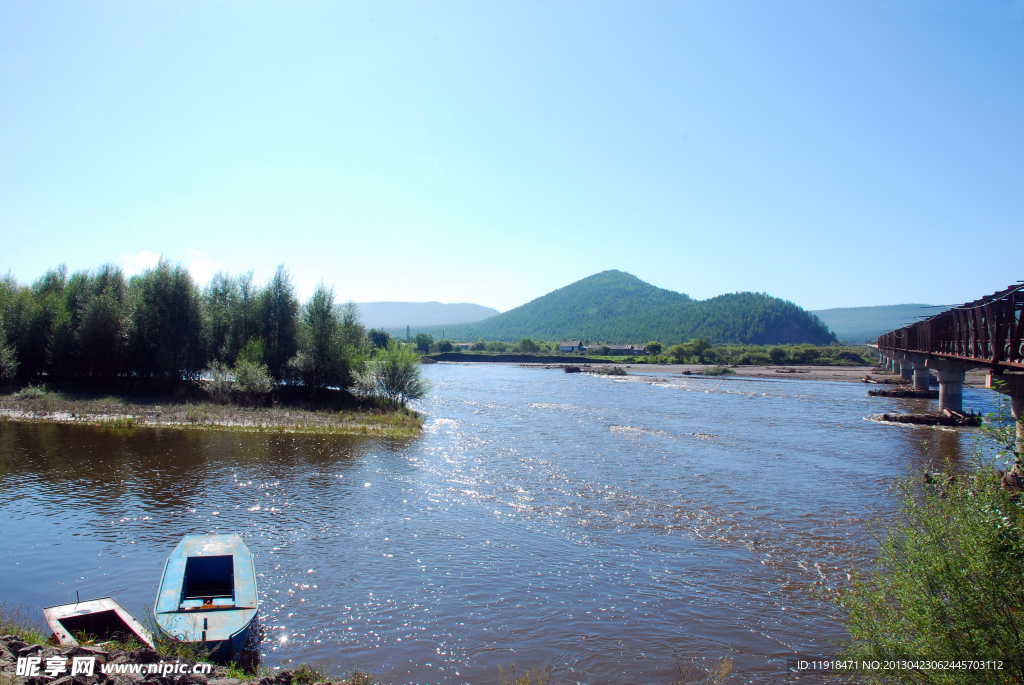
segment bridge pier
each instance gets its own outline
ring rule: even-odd
[[[900,356],[899,361],[901,378],[908,381],[912,379],[914,371],[911,360],[911,355],[905,354]]]
[[[993,389],[1010,396],[1011,415],[1016,419],[1016,448],[1019,460],[1024,458],[1024,415],[1024,375],[1016,374],[1000,374],[989,372],[986,381],[986,387]]]
[[[929,388],[929,371],[926,364],[927,358],[921,355],[911,355],[911,360],[914,384],[914,390],[921,391],[927,391]]]
[[[965,378],[966,369],[965,365],[961,363],[930,358],[925,364],[930,368],[935,368],[938,372],[938,377],[940,389],[940,410],[947,409],[961,413],[963,409],[963,386]]]

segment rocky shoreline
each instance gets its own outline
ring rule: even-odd
[[[231,677],[229,668],[180,657],[161,656],[155,649],[145,646],[130,651],[122,649],[105,649],[103,645],[62,647],[29,643],[13,635],[0,636],[0,682],[6,685],[96,685],[103,683],[118,685],[331,685],[371,685],[374,681],[367,675],[358,671],[345,681],[313,680],[308,674],[317,673],[313,669],[285,670],[243,678]],[[18,658],[37,657],[41,659],[37,676],[17,676]],[[77,657],[93,658],[93,673],[71,675],[73,660]],[[127,664],[142,664],[144,673],[105,673],[103,668],[120,665],[124,668]],[[151,664],[175,665],[175,673],[148,672]],[[59,665],[60,669],[51,669],[52,677],[45,673],[49,665]],[[209,673],[192,672],[197,665]]]

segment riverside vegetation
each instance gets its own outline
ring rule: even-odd
[[[503,354],[548,355],[562,355],[568,358],[585,358],[621,361],[625,358],[632,364],[676,364],[680,363],[730,365],[801,365],[854,366],[874,364],[873,357],[867,348],[862,346],[842,346],[837,343],[821,346],[809,344],[759,345],[735,343],[712,343],[703,337],[667,347],[657,340],[645,343],[646,355],[614,355],[610,344],[593,343],[589,340],[581,341],[589,347],[585,352],[559,353],[559,341],[524,338],[517,343],[478,339],[468,345],[468,352],[483,356]],[[446,338],[435,340],[431,334],[418,333],[412,342],[421,354],[441,354],[456,350],[456,343]]]
[[[946,472],[904,478],[897,483],[900,504],[897,516],[885,534],[875,570],[869,576],[856,578],[849,589],[824,591],[844,614],[851,638],[840,657],[856,661],[976,661],[972,668],[856,671],[852,678],[872,683],[940,683],[947,684],[1024,682],[1024,657],[1020,649],[1024,628],[1024,510],[1022,506],[1021,454],[1015,440],[1016,427],[1003,404],[986,422],[974,465],[962,473]],[[996,451],[996,464],[986,455],[986,446]],[[1007,474],[997,468],[999,460],[1011,469]]]
[[[166,425],[221,426],[338,432],[383,432],[397,435],[417,432],[423,419],[406,408],[409,401],[423,396],[430,389],[419,373],[419,356],[409,349],[363,328],[355,304],[336,305],[333,290],[320,284],[308,301],[300,304],[288,272],[281,266],[263,287],[255,285],[251,271],[238,277],[220,272],[201,290],[184,266],[161,259],[157,265],[129,279],[114,264],[69,275],[64,266],[51,270],[30,285],[20,284],[10,275],[0,280],[0,382],[9,386],[0,399],[0,417]]]

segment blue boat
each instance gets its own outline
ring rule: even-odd
[[[258,599],[253,556],[238,534],[223,535],[187,535],[179,543],[166,562],[155,600],[155,621],[163,634],[185,642],[198,643],[209,652],[211,659],[220,663],[241,662],[258,612]]]

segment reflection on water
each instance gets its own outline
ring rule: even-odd
[[[970,433],[869,423],[868,414],[927,409],[932,401],[869,398],[859,384],[653,376],[601,377],[499,366],[426,366],[436,389],[419,408],[430,414],[425,435],[411,440],[160,430],[121,432],[85,427],[0,423],[0,597],[41,607],[83,597],[114,595],[133,612],[152,605],[163,562],[184,533],[240,531],[256,556],[267,664],[322,660],[340,671],[356,664],[391,682],[496,682],[498,665],[552,664],[564,682],[670,682],[678,659],[732,657],[745,682],[778,682],[791,652],[827,656],[843,635],[832,609],[812,599],[806,588],[816,580],[835,585],[871,561],[875,545],[865,524],[891,513],[890,483],[909,469],[965,463],[972,452]],[[964,401],[974,409],[986,409],[990,394],[968,390]]]

